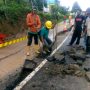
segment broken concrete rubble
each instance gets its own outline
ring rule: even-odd
[[[86,76],[85,74],[87,80],[90,82],[90,72],[86,72]]]
[[[77,71],[81,69],[80,68],[78,65],[74,64],[68,64],[70,65],[66,65],[63,71],[64,72],[67,74],[73,74]]]
[[[46,59],[50,62],[52,62],[56,64],[56,63],[59,64],[64,64],[65,62],[65,57],[63,56],[59,57],[61,58],[59,59],[54,56],[53,57],[49,57]]]
[[[83,61],[81,60],[77,60],[77,64],[80,66],[84,65],[83,64]]]
[[[60,53],[60,55],[64,55],[75,54],[76,53],[75,49],[71,48],[71,49]]]
[[[74,59],[75,60],[80,60],[85,61],[86,57],[84,55],[80,54],[76,54],[78,53],[74,54],[70,54],[70,57]]]
[[[90,68],[85,67],[84,70],[86,71],[90,71]]]
[[[84,70],[79,70],[75,72],[75,75],[78,77],[84,77],[86,73]]]
[[[90,70],[90,68],[89,70],[90,66],[88,69],[84,68],[83,69],[83,65],[87,59],[85,55],[85,51],[83,47],[77,47],[75,48],[71,48],[67,50],[60,52],[62,51],[59,52],[58,50],[58,54],[57,52],[53,57],[48,57],[48,59],[47,57],[48,61],[53,62],[53,67],[55,66],[56,68],[56,64],[58,66],[56,70],[53,69],[55,68],[53,68],[51,73],[54,74],[52,73],[56,74],[55,73],[66,75],[74,75],[78,77],[85,77],[85,76],[89,78],[89,80],[90,80],[89,76],[90,78],[90,73],[88,73],[86,72]],[[62,68],[61,66],[62,64]]]
[[[26,59],[24,65],[23,64],[23,69],[32,69],[33,70],[36,66],[37,65],[36,62],[35,62],[32,60]]]

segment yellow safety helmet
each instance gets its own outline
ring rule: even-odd
[[[51,21],[47,21],[46,20],[45,25],[48,29],[51,29],[52,27],[53,26]]]

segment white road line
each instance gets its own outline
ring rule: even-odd
[[[47,59],[44,59],[36,69],[35,67],[35,70],[30,73],[16,88],[12,89],[15,90],[21,90],[22,87],[30,80],[31,80],[32,77],[45,65],[47,61]],[[68,36],[69,38],[71,31],[68,35],[58,47],[52,52],[50,56],[54,55],[56,52],[64,43],[68,38]]]

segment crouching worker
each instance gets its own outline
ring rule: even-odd
[[[42,43],[43,47],[43,53],[46,53],[44,54],[49,53],[52,51],[52,42],[48,36],[49,35],[49,31],[52,27],[53,26],[51,21],[46,21],[45,24],[45,26],[41,28],[40,32],[39,33],[41,39],[40,39]]]

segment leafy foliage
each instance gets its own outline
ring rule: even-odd
[[[0,4],[0,32],[10,34],[15,34],[23,30],[24,28],[24,31],[27,27],[26,26],[26,17],[27,13],[29,13],[31,11],[32,5],[30,5],[31,3],[31,0],[28,0],[30,3],[27,3],[26,0],[6,0],[7,1],[5,5],[5,3]],[[43,2],[42,1],[44,0],[32,0],[36,7],[37,5],[38,9],[38,13],[41,19],[42,23],[42,26],[46,20],[52,20],[53,22],[60,21],[63,19],[63,16],[68,14],[68,9],[64,7],[56,5],[52,6],[51,7],[51,12],[53,13],[43,13],[42,10],[43,5],[42,4]],[[43,1],[45,1],[44,4],[46,7],[47,5],[45,0]],[[4,0],[2,0],[4,1],[6,1]]]
[[[28,3],[30,3],[28,4],[32,6],[32,9],[34,7],[39,11],[43,11],[43,6],[47,7],[47,0],[23,0]]]
[[[52,5],[51,7],[51,11],[53,18],[59,20],[59,19],[63,19],[64,14],[65,15],[68,15],[68,8],[56,5]]]

